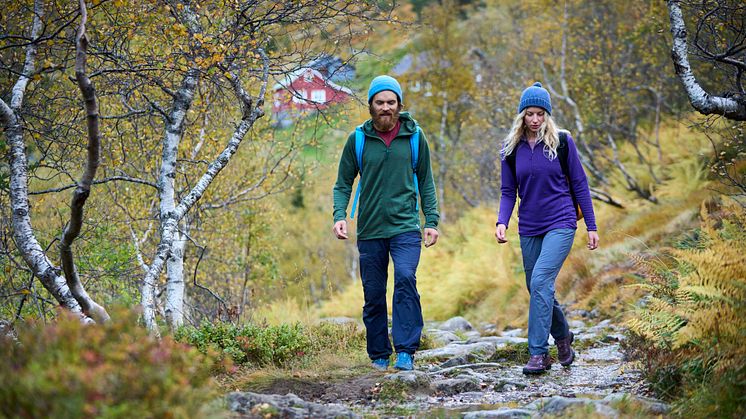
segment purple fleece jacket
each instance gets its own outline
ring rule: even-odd
[[[505,160],[502,161],[501,169],[502,177],[498,224],[508,225],[516,200],[516,191],[520,199],[518,214],[518,233],[523,236],[537,236],[554,229],[567,228],[577,229],[576,215],[567,179],[564,175],[558,157],[550,161],[543,151],[543,143],[536,144],[533,151],[527,141],[523,140],[517,145],[515,152],[516,160],[516,178]],[[587,178],[581,164],[573,139],[568,134],[568,176],[577,201],[581,208],[588,231],[597,231],[592,203]]]

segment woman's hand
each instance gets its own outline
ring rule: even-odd
[[[502,244],[507,242],[506,237],[506,229],[507,229],[506,225],[502,224],[497,224],[496,229],[495,236],[498,243]]]
[[[599,236],[597,232],[598,231],[588,231],[588,249],[590,250],[594,250],[598,248],[599,244]]]

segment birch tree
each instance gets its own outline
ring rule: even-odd
[[[142,264],[148,268],[141,282],[141,302],[145,325],[157,335],[158,299],[162,271],[166,271],[164,314],[170,327],[178,327],[184,320],[184,248],[191,240],[189,214],[223,207],[257,198],[282,181],[283,173],[274,166],[267,167],[267,174],[248,182],[235,181],[246,186],[227,191],[213,191],[212,184],[231,160],[244,140],[264,113],[264,100],[269,82],[292,71],[326,45],[335,45],[352,37],[352,22],[368,19],[371,6],[365,3],[326,1],[275,2],[271,1],[206,3],[174,0],[154,5],[136,2],[122,6],[108,5],[107,26],[123,33],[121,37],[110,36],[99,48],[99,56],[109,64],[99,72],[113,75],[123,102],[122,112],[132,113],[142,111],[147,122],[132,129],[154,137],[157,124],[161,123],[157,169],[152,172],[158,193],[159,236],[153,252],[141,246]],[[206,106],[221,106],[217,113],[222,117],[208,124],[192,117],[195,107],[201,111]],[[222,137],[222,145],[202,148],[193,142],[205,127],[211,136]],[[318,35],[328,37],[345,24],[350,28],[340,36],[334,35],[327,41]],[[286,161],[282,154],[273,162]],[[170,22],[160,34],[164,21]],[[145,162],[142,167],[147,171],[150,164]],[[156,142],[148,142],[148,151]],[[201,157],[195,161],[195,149]]]
[[[744,88],[744,77],[746,73],[746,4],[738,0],[683,1],[679,0],[668,0],[667,5],[673,42],[671,53],[675,71],[681,82],[692,106],[700,113],[706,115],[721,115],[731,120],[746,121],[746,92]],[[723,77],[722,83],[712,84],[709,89],[703,86],[689,60],[690,55],[705,63],[712,69],[705,73],[711,79],[718,76]],[[689,39],[685,17],[681,4],[686,5],[691,15],[690,19],[694,27],[691,39]],[[693,51],[688,50],[691,44]]]
[[[64,275],[51,261],[37,239],[31,221],[28,185],[28,161],[24,136],[26,130],[21,113],[24,103],[24,96],[31,81],[38,73],[37,52],[42,41],[42,34],[51,29],[44,24],[45,9],[43,0],[34,0],[30,34],[21,38],[25,44],[25,57],[18,77],[11,91],[9,104],[0,98],[0,119],[3,123],[9,148],[10,184],[10,198],[12,210],[12,226],[15,243],[25,262],[33,273],[61,306],[80,314],[85,321],[107,321],[109,314],[87,294],[77,274],[73,256],[72,245],[79,233],[83,217],[83,209],[90,192],[90,187],[98,167],[100,138],[96,92],[86,72],[87,42],[86,30],[87,10],[84,1],[79,2],[80,23],[76,34],[75,73],[77,83],[85,103],[88,136],[87,143],[88,155],[82,177],[77,185],[72,198],[70,219],[64,229],[59,246]]]

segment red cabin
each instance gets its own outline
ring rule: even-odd
[[[353,94],[350,89],[336,84],[327,79],[319,71],[305,66],[287,75],[285,79],[275,84],[273,88],[273,100],[272,113],[277,117],[287,116],[308,111],[327,108],[333,104],[347,101]]]

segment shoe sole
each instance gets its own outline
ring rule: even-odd
[[[551,368],[551,364],[544,369],[540,369],[536,370],[523,368],[523,374],[528,375],[538,375],[546,372],[550,370]]]

